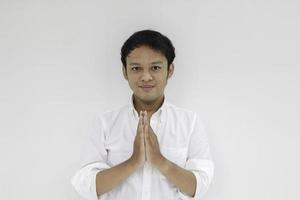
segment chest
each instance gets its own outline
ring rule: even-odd
[[[189,142],[189,136],[190,134],[187,126],[182,124],[179,122],[167,122],[163,123],[159,121],[155,120],[151,120],[150,125],[157,137],[161,153],[165,157],[169,160],[183,167],[187,159],[187,154]],[[117,126],[113,126],[108,130],[106,139],[105,140],[105,147],[107,152],[108,158],[108,162],[113,166],[125,161],[125,160],[129,159],[133,152],[133,148],[135,137],[136,137],[138,121],[124,121]]]

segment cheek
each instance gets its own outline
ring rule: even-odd
[[[131,88],[135,88],[136,87],[134,82],[130,81],[129,80],[129,85]]]
[[[138,78],[132,75],[128,75],[130,76],[126,76],[129,78],[127,79],[130,85],[134,85],[137,81],[136,82],[137,79]]]
[[[167,77],[165,76],[160,76],[158,80],[157,78],[157,82],[160,86],[164,86],[165,85],[167,81]]]
[[[135,89],[135,91],[138,87],[138,85],[137,81],[135,81],[131,79],[129,80],[128,81],[129,85],[131,89]]]

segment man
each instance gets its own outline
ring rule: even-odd
[[[153,200],[200,199],[206,192],[213,177],[214,165],[211,159],[208,141],[203,124],[196,113],[176,106],[166,101],[164,91],[168,79],[172,76],[174,69],[175,50],[170,40],[165,36],[158,32],[150,30],[144,30],[135,33],[124,43],[121,52],[121,60],[123,64],[123,74],[133,92],[131,99],[129,103],[116,109],[97,115],[94,128],[91,134],[91,142],[89,149],[88,161],[75,175],[71,181],[74,187],[84,198],[94,200],[98,199],[105,200]]]

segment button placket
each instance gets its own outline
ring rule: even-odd
[[[143,169],[143,178],[142,195],[142,200],[150,200],[151,198],[151,179],[153,171],[153,169],[151,165],[147,162],[146,162]],[[151,118],[150,120],[150,124],[152,128],[153,126],[153,131],[156,133],[159,127],[157,126],[159,125],[157,117],[155,118]]]
[[[143,173],[143,180],[142,195],[142,199],[145,200],[150,200],[151,198],[150,194],[151,184],[151,175],[152,169],[151,171],[151,166],[146,162],[144,166]]]

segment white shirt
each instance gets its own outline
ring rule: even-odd
[[[129,103],[116,109],[99,114],[97,114],[94,126],[91,132],[90,143],[87,158],[84,166],[76,173],[72,179],[72,183],[77,192],[83,197],[90,200],[119,200],[123,199],[130,200],[174,200],[185,199],[192,200],[200,199],[206,192],[212,180],[214,171],[214,165],[211,158],[208,141],[204,126],[196,113],[176,106],[168,102],[165,98],[161,107],[152,115],[150,124],[154,132],[157,136],[161,152],[167,159],[181,167],[191,171],[195,175],[197,183],[195,196],[192,198],[182,192],[154,167],[147,163],[132,174],[122,183],[112,190],[98,197],[96,191],[96,174],[100,171],[119,164],[130,158],[133,151],[133,145],[136,133],[139,118],[138,114],[133,105],[133,95]]]

